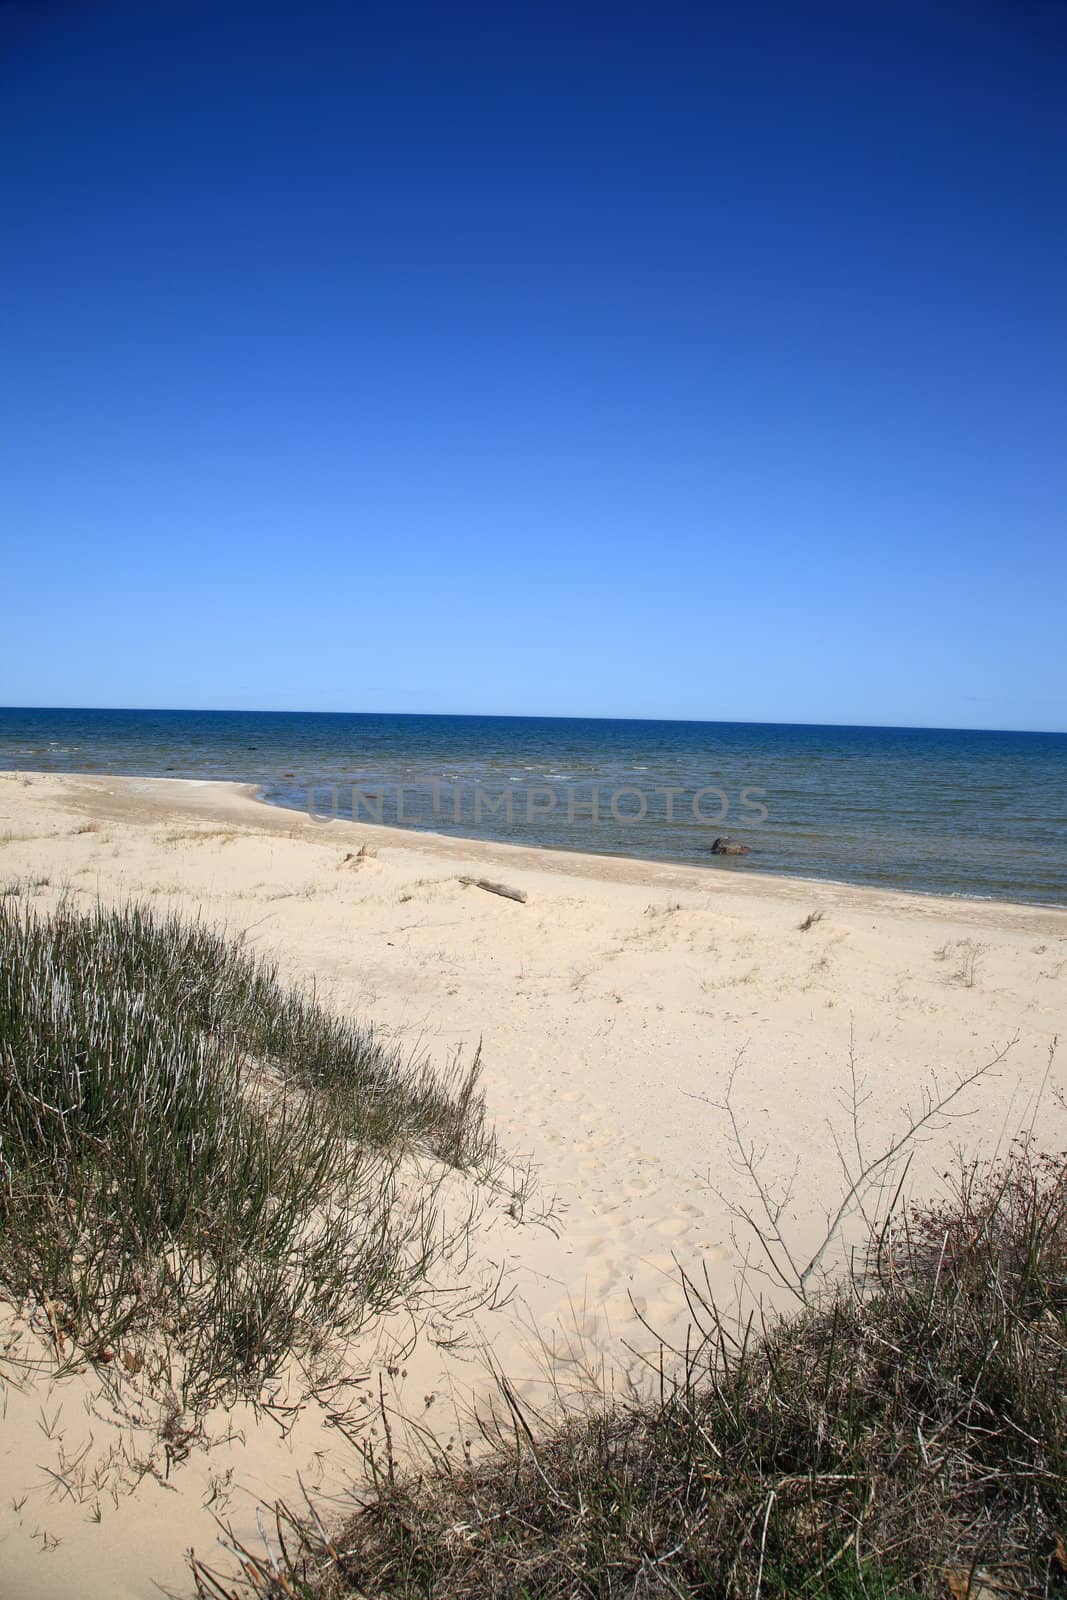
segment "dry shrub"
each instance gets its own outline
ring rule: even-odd
[[[537,1428],[504,1385],[505,1415],[485,1460],[402,1475],[391,1460],[375,1462],[368,1502],[333,1543],[306,1523],[289,1525],[284,1566],[252,1560],[245,1572],[260,1595],[421,1597],[425,1600],[728,1600],[804,1596],[837,1597],[1062,1596],[1067,1594],[1067,1185],[1063,1156],[1039,1155],[1025,1141],[998,1168],[967,1166],[957,1173],[945,1201],[903,1214],[872,1238],[866,1260],[818,1303],[764,1327],[727,1325],[703,1284],[685,1280],[698,1334],[673,1379],[666,1360],[658,1395]],[[200,1570],[202,1596],[245,1594]]]

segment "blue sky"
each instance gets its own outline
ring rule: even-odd
[[[573,714],[1065,729],[1067,576],[1067,10],[1050,3],[703,5],[233,3],[25,3],[0,5],[0,520],[5,594],[0,703]]]

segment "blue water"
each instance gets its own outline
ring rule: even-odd
[[[269,803],[329,815],[352,815],[449,833],[576,850],[707,865],[729,872],[786,874],[921,891],[1067,905],[1067,735],[760,724],[401,715],[0,709],[0,768],[240,780],[256,784]],[[743,840],[751,853],[741,858],[715,858],[708,847],[723,832]],[[599,791],[598,816],[591,815],[592,789]]]

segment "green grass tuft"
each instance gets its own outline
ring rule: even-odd
[[[161,1384],[176,1383],[183,1411],[255,1396],[290,1358],[312,1365],[330,1345],[416,1293],[445,1245],[431,1177],[401,1179],[401,1160],[412,1151],[473,1172],[490,1172],[498,1158],[477,1086],[478,1064],[450,1083],[379,1043],[369,1031],[279,983],[274,969],[216,931],[132,906],[83,914],[63,905],[48,918],[10,897],[0,902],[0,1293],[46,1324],[63,1359],[156,1368]]]

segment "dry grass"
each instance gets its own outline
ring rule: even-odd
[[[241,1586],[199,1570],[201,1596],[371,1597],[375,1600],[762,1600],[1034,1597],[1067,1595],[1067,1184],[1063,1157],[1038,1157],[1025,1144],[999,1169],[965,1167],[945,1204],[914,1210],[872,1238],[865,1263],[817,1304],[766,1327],[731,1325],[718,1314],[705,1285],[685,1280],[696,1331],[687,1350],[666,1361],[655,1397],[547,1423],[529,1416],[503,1384],[504,1412],[484,1460],[455,1465],[442,1454],[421,1473],[402,1473],[388,1456],[373,1461],[369,1501],[332,1541],[315,1522],[280,1516],[270,1561],[249,1553]]]
[[[965,939],[954,942],[947,942],[934,951],[934,959],[940,961],[953,961],[953,965],[945,981],[952,986],[974,988],[976,981],[978,964],[985,952],[986,947],[982,944],[969,939]]]

